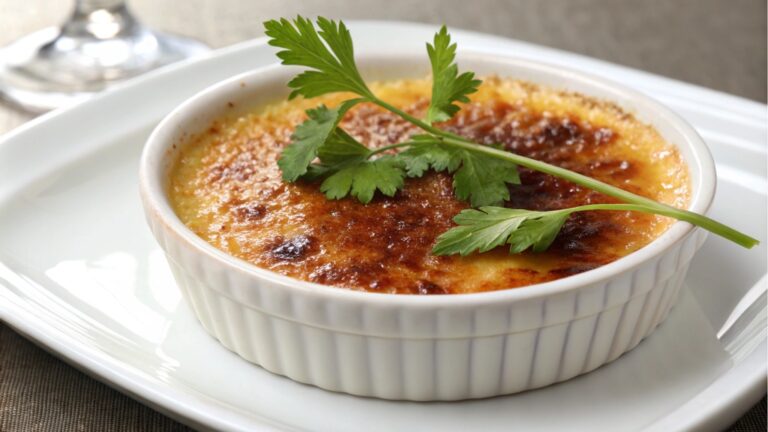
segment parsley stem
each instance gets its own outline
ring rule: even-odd
[[[403,147],[416,145],[417,143],[413,141],[407,141],[399,143],[393,144],[380,147],[373,150],[368,154],[367,158],[371,158],[373,156],[384,152],[393,149]]]
[[[676,208],[630,192],[578,173],[537,160],[506,151],[487,146],[480,145],[464,139],[458,139],[451,137],[443,137],[442,141],[446,144],[453,147],[486,154],[493,157],[506,160],[527,168],[564,179],[620,200],[630,204],[620,208],[618,204],[610,208],[602,208],[609,205],[592,205],[576,207],[568,210],[578,211],[583,210],[634,210],[666,216],[694,224],[747,248],[751,248],[759,243],[759,241],[745,234],[707,217],[693,212]]]
[[[417,118],[398,108],[384,101],[377,98],[370,99],[370,101],[375,104],[380,106],[396,114],[405,120],[422,129],[433,134],[441,137],[457,139],[458,140],[464,140],[461,136],[452,133],[438,128],[431,125],[422,120]]]

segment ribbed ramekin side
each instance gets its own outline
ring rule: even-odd
[[[185,296],[206,330],[230,350],[272,372],[329,390],[388,399],[402,399],[419,401],[479,398],[518,392],[562,381],[597,368],[633,347],[657,325],[673,299],[681,278],[673,277],[659,289],[632,299],[624,305],[604,311],[600,314],[530,331],[485,337],[450,339],[402,339],[348,334],[312,327],[272,316],[234,302],[196,280],[182,277],[180,281]],[[627,313],[637,307],[641,312],[637,314]],[[660,314],[653,304],[662,308]]]
[[[253,307],[227,294],[242,290],[245,283],[257,298],[275,290],[270,281],[247,279],[207,266],[207,261],[175,242],[167,234],[158,236],[167,252],[173,273],[184,296],[205,329],[230,350],[272,372],[329,390],[380,398],[422,401],[479,398],[512,393],[549,385],[595,369],[633,348],[666,318],[676,299],[691,257],[702,242],[701,234],[691,235],[658,259],[618,277],[571,292],[534,301],[511,303],[487,315],[483,309],[451,313],[438,309],[425,309],[420,317],[398,308],[385,309],[363,305],[357,311],[328,302],[308,301],[286,289],[281,296],[257,301],[265,309]],[[300,319],[305,314],[311,314],[317,322],[332,324],[338,321],[338,314],[346,314],[346,320],[360,327],[354,332],[309,324]],[[393,327],[393,336],[383,336],[375,332],[380,321]],[[408,331],[412,328],[442,337],[408,337]],[[488,328],[507,328],[506,332],[492,334],[482,333]],[[270,313],[271,304],[279,314]],[[561,323],[563,316],[574,318]]]

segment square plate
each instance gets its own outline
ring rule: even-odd
[[[689,120],[710,145],[717,164],[719,188],[711,215],[760,239],[763,244],[749,252],[712,235],[695,259],[679,303],[665,323],[639,347],[599,370],[564,383],[511,396],[454,403],[422,403],[381,401],[328,392],[279,377],[240,359],[206,334],[180,296],[163,255],[144,222],[137,192],[137,161],[147,134],[169,110],[196,92],[231,75],[276,62],[273,49],[260,39],[223,49],[204,57],[156,71],[78,106],[45,115],[6,135],[0,142],[0,318],[47,349],[103,381],[193,427],[234,430],[268,429],[362,431],[419,429],[462,430],[636,430],[721,430],[763,396],[766,377],[766,142],[765,105],[572,54],[477,33],[454,31],[453,35],[462,49],[523,57],[577,69],[623,82],[662,101]],[[420,50],[436,29],[430,26],[390,22],[351,22],[357,52]]]

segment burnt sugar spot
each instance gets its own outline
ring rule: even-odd
[[[215,164],[208,169],[206,179],[208,183],[228,183],[233,181],[238,182],[246,182],[257,170],[257,166],[252,153],[248,152],[241,152],[233,160],[223,160]]]
[[[316,240],[313,236],[300,235],[287,239],[285,239],[281,236],[276,237],[270,250],[271,256],[277,260],[288,261],[295,261],[303,259],[310,255],[314,248]]]
[[[616,215],[611,212],[586,212],[572,214],[566,222],[550,247],[548,254],[560,256],[565,260],[576,261],[585,266],[600,265],[618,258],[607,252],[605,246],[621,236],[623,229],[622,224],[616,219]]]
[[[424,295],[446,294],[450,293],[446,289],[435,283],[431,281],[427,280],[419,280],[416,285],[415,294]]]
[[[495,101],[481,105],[469,104],[449,123],[445,125],[448,130],[487,145],[499,144],[506,150],[551,163],[566,162],[572,159],[576,155],[594,154],[597,149],[614,141],[617,135],[613,130],[603,127],[596,127],[575,117],[557,117],[529,110],[523,105]]]
[[[265,205],[255,202],[249,202],[251,203],[242,204],[235,207],[232,209],[237,220],[242,223],[249,223],[261,220],[266,214],[267,210]]]

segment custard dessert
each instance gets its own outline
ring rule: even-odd
[[[406,179],[404,188],[391,198],[377,194],[368,205],[351,198],[330,201],[320,191],[319,182],[283,182],[277,161],[296,126],[306,118],[304,111],[322,104],[333,107],[350,96],[341,93],[322,97],[278,102],[248,113],[219,119],[206,130],[183,143],[171,172],[168,193],[175,212],[185,225],[216,248],[256,266],[305,281],[377,293],[420,294],[470,293],[522,287],[584,272],[616,260],[650,243],[675,221],[664,217],[634,212],[598,211],[572,214],[547,252],[510,255],[504,246],[487,253],[465,256],[435,256],[431,251],[437,236],[456,225],[451,219],[469,204],[454,198],[451,174],[430,172],[420,178]],[[439,127],[484,144],[501,146],[505,150],[563,167],[680,209],[687,207],[691,193],[687,168],[677,150],[653,128],[611,103],[522,81],[489,77],[456,116]],[[619,202],[614,199],[563,180],[520,167],[521,185],[509,185],[511,198],[504,206],[532,210],[551,210],[587,204]],[[400,142],[421,131],[390,112],[370,104],[360,104],[346,114],[340,126],[371,149]],[[422,117],[429,104],[432,81],[415,79],[376,83],[370,86],[376,95],[415,116]]]

